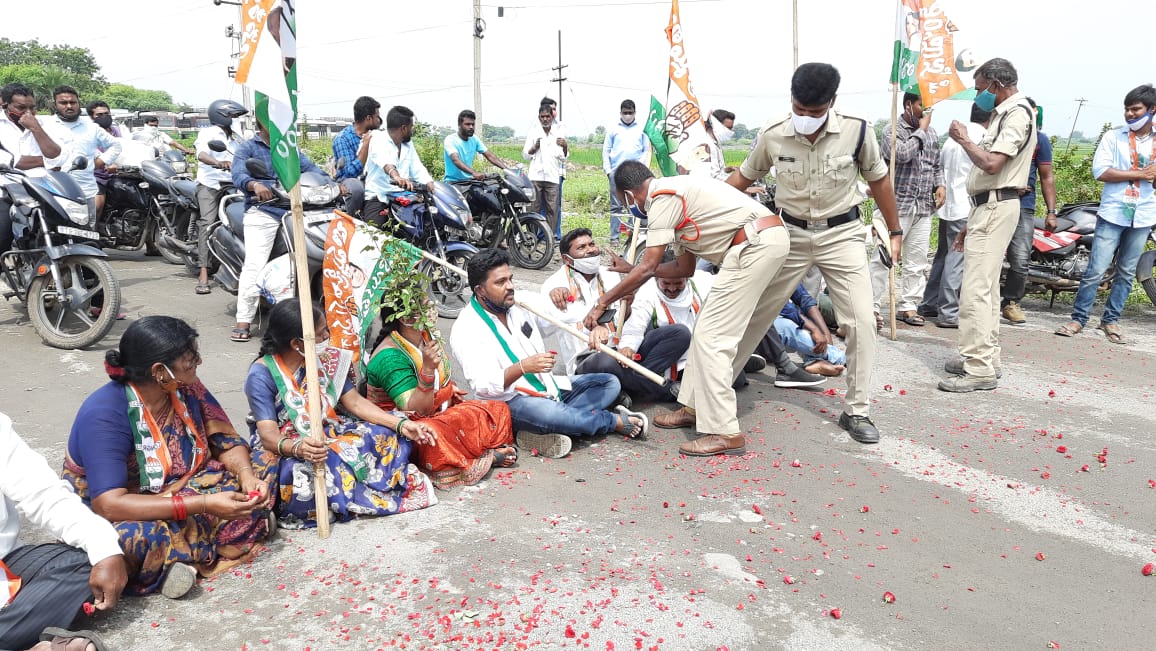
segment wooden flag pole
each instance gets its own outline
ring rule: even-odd
[[[637,250],[639,237],[640,233],[641,219],[635,216],[633,220],[632,232],[630,245],[627,249],[626,254],[627,260],[630,264],[634,264],[634,260]],[[615,323],[617,335],[620,339],[626,316],[626,309],[619,309],[615,317]]]
[[[307,403],[310,425],[310,439],[325,446],[324,425],[321,406],[316,348],[316,338],[306,244],[300,182],[289,191],[293,227],[294,263],[296,270],[297,293],[300,303],[306,374]],[[330,529],[327,488],[327,469],[326,462],[322,461],[314,465],[314,489],[317,531],[320,538],[328,538]]]
[[[896,159],[895,151],[897,143],[898,97],[899,85],[897,81],[893,85],[891,120],[892,127],[890,140],[889,173],[893,190],[895,181]],[[897,340],[897,325],[895,292],[896,286],[896,269],[893,263],[888,270],[889,284],[890,328],[890,339],[893,341]],[[893,262],[895,252],[891,253]]]
[[[599,351],[606,353],[624,365],[642,375],[659,386],[665,386],[666,379],[623,355],[616,350],[604,344],[598,344]],[[521,301],[516,301],[517,305],[543,319],[565,332],[584,341],[589,341],[589,337],[583,334],[571,325],[565,323],[549,315],[538,311],[531,306]],[[424,258],[440,265],[466,278],[468,275],[466,271],[447,261],[426,251],[413,247],[414,252],[418,252]]]

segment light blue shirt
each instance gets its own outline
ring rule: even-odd
[[[1134,218],[1130,220],[1124,210],[1124,196],[1130,182],[1105,183],[1101,197],[1098,216],[1115,225],[1134,228],[1150,228],[1156,225],[1156,194],[1151,181],[1141,180],[1139,184],[1140,197],[1137,202]],[[1109,169],[1128,170],[1132,169],[1131,151],[1129,141],[1129,129],[1125,126],[1105,134],[1095,152],[1092,164],[1093,177],[1098,178]],[[1140,169],[1152,162],[1156,132],[1150,132],[1146,139],[1137,139],[1137,149]]]
[[[451,154],[457,154],[463,163],[472,168],[477,154],[483,154],[488,150],[477,135],[463,141],[459,134],[455,132],[445,137],[443,144],[443,150],[445,177],[446,181],[458,181],[472,178],[456,166],[451,159]]]
[[[60,168],[67,171],[77,156],[84,156],[89,160],[86,168],[69,172],[84,192],[86,199],[97,196],[98,188],[94,175],[95,163],[98,157],[106,164],[115,160],[121,153],[122,145],[110,134],[83,115],[73,122],[62,121],[56,114],[42,121],[47,133],[61,148],[61,153],[58,157],[44,161],[46,168]]]
[[[648,139],[643,126],[637,120],[629,125],[620,122],[612,127],[607,133],[603,149],[603,169],[606,174],[610,174],[621,163],[628,160],[640,160],[647,154]]]
[[[386,166],[394,166],[401,177],[405,179],[413,179],[423,185],[432,181],[432,177],[421,161],[411,141],[397,147],[386,131],[373,134],[370,144],[367,160],[366,184],[366,198],[376,198],[385,202],[389,194],[404,192],[404,188],[394,185],[391,178],[385,171]]]

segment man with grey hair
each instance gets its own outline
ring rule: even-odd
[[[960,317],[959,358],[948,360],[944,370],[954,376],[939,383],[939,390],[959,393],[995,389],[1000,374],[999,321],[999,282],[1004,254],[1019,222],[1019,191],[1027,186],[1030,164],[1037,138],[1034,127],[1034,114],[1024,94],[1017,90],[1018,74],[1007,59],[994,58],[981,65],[975,72],[976,104],[980,109],[993,111],[991,120],[981,141],[977,145],[968,138],[966,124],[953,120],[949,132],[950,137],[961,146],[974,166],[968,177],[966,188],[973,204],[966,226],[957,238],[965,245],[964,273],[960,297]]]

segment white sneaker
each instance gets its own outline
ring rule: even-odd
[[[572,444],[569,437],[561,434],[539,434],[528,432],[518,432],[515,438],[517,447],[531,451],[536,451],[538,456],[555,459],[562,458],[570,453]]]
[[[171,566],[162,584],[161,591],[162,595],[171,599],[177,599],[184,596],[197,584],[197,571],[191,566],[180,562]]]

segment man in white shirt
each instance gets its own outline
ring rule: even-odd
[[[176,149],[187,155],[195,152],[175,140],[165,132],[159,129],[159,119],[155,116],[150,115],[143,118],[144,124],[142,128],[133,132],[132,139],[143,142],[157,149],[158,154],[162,154],[169,148]]]
[[[60,155],[60,147],[47,133],[36,116],[34,95],[32,90],[23,84],[7,84],[0,91],[0,98],[5,108],[0,114],[0,145],[16,158],[14,168],[38,175],[44,174],[44,158],[54,158]]]
[[[198,162],[196,194],[199,210],[197,255],[199,262],[199,274],[194,293],[204,295],[211,293],[208,275],[208,236],[210,228],[219,218],[219,204],[224,195],[234,191],[231,172],[235,148],[244,140],[241,134],[233,129],[234,120],[249,112],[240,104],[231,100],[220,99],[213,102],[208,109],[210,125],[200,130],[194,144]],[[215,141],[226,144],[226,151],[217,152],[211,149],[208,144]]]
[[[950,138],[945,141],[940,153],[940,157],[946,188],[946,200],[939,213],[938,244],[922,301],[917,310],[919,315],[928,318],[934,318],[935,325],[942,328],[959,328],[959,298],[963,275],[964,257],[962,249],[957,250],[954,244],[960,232],[966,228],[966,221],[971,208],[970,198],[966,190],[966,180],[974,164],[960,145]],[[966,126],[969,139],[978,144],[983,137],[992,114],[972,104],[970,121]]]
[[[601,253],[589,229],[579,228],[567,232],[558,244],[562,255],[563,266],[544,281],[541,291],[563,315],[562,321],[573,325],[583,333],[589,335],[581,321],[587,312],[601,298],[602,294],[616,286],[620,278],[618,274],[610,271],[600,263]],[[558,340],[560,360],[568,374],[576,374],[579,360],[580,355],[589,349],[588,345],[574,337],[563,337]],[[595,329],[599,342],[613,344],[617,334],[612,321]],[[616,303],[614,307],[619,310],[628,309],[629,301],[624,300]]]
[[[561,232],[560,189],[560,182],[565,170],[565,161],[568,157],[568,143],[561,125],[555,121],[553,110],[549,104],[541,104],[538,111],[538,124],[531,128],[528,134],[522,151],[524,160],[529,161],[527,176],[534,185],[538,199],[537,210],[546,217],[550,228],[557,234]]]
[[[76,90],[68,86],[59,86],[53,90],[53,103],[55,114],[45,120],[45,128],[49,135],[61,148],[60,156],[45,160],[45,167],[68,170],[77,156],[84,156],[89,161],[85,168],[69,171],[89,201],[90,211],[94,217],[99,215],[98,194],[103,192],[97,183],[94,173],[95,169],[103,169],[110,173],[116,173],[116,166],[113,162],[121,154],[122,146],[116,138],[88,118],[81,116],[80,100]]]
[[[36,453],[16,434],[8,417],[0,412],[0,649],[42,648],[36,644],[42,633],[57,633],[59,638],[94,639],[86,630],[72,636],[59,629],[70,626],[89,597],[97,610],[110,610],[115,606],[127,580],[127,571],[117,532],[108,521],[92,512],[50,467],[44,457]],[[18,546],[20,515],[64,542]],[[14,597],[9,597],[15,581],[12,577],[20,577]]]
[[[387,137],[375,136],[370,141],[366,167],[365,200],[362,213],[366,221],[380,227],[387,221],[390,196],[412,190],[414,181],[433,191],[433,179],[421,160],[412,142],[414,127],[414,112],[405,106],[393,106],[387,114],[386,121]]]
[[[643,437],[649,424],[646,416],[619,406],[617,415],[606,410],[619,394],[620,384],[614,376],[602,374],[557,376],[552,373],[556,362],[556,352],[544,350],[543,336],[553,333],[553,325],[515,304],[514,282],[507,254],[497,249],[483,249],[471,259],[467,267],[468,279],[474,294],[469,306],[462,311],[452,329],[450,342],[463,374],[480,400],[504,400],[509,406],[519,447],[538,450],[542,456],[557,458],[567,455],[571,446],[568,436],[589,436],[618,432],[630,438]],[[519,297],[528,301],[537,298],[543,310],[551,310],[548,302],[533,294]]]

